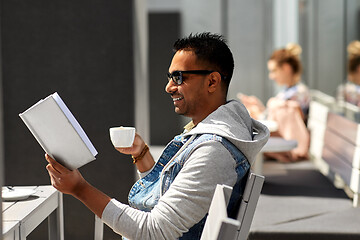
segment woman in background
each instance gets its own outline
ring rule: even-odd
[[[354,41],[349,44],[347,48],[348,54],[348,69],[347,82],[339,86],[337,90],[337,101],[345,101],[360,107],[360,41]]]
[[[259,120],[264,119],[276,121],[278,126],[278,131],[271,135],[277,135],[287,139],[295,139],[298,143],[297,147],[289,152],[281,153],[271,153],[266,155],[282,162],[291,162],[308,158],[308,152],[310,137],[306,127],[306,122],[309,108],[310,98],[309,88],[301,82],[302,65],[299,57],[302,51],[299,45],[291,43],[284,48],[280,49],[274,51],[269,59],[267,64],[269,72],[269,78],[275,81],[277,85],[284,87],[276,96],[269,99],[265,107],[257,97],[253,96],[249,96],[239,93],[238,97],[247,108],[252,117]]]

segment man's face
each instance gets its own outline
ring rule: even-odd
[[[175,108],[175,112],[181,115],[187,116],[193,119],[193,121],[202,120],[201,118],[203,117],[208,102],[207,83],[208,74],[193,74],[183,73],[183,83],[179,85],[175,84],[172,80],[169,80],[164,90],[171,95]],[[169,68],[169,73],[173,73],[175,71],[204,70],[209,70],[201,64],[197,60],[196,55],[191,51],[186,51],[182,50],[175,53]]]

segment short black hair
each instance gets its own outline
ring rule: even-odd
[[[219,34],[216,34],[208,32],[201,33],[191,34],[189,36],[177,40],[174,44],[173,48],[174,52],[182,50],[188,50],[193,51],[199,60],[204,62],[214,69],[208,69],[211,70],[218,71],[221,75],[224,83],[226,87],[226,93],[229,86],[233,73],[234,65],[234,61],[233,56],[223,36]]]

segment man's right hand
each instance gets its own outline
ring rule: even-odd
[[[120,153],[132,155],[132,156],[136,157],[140,155],[144,149],[145,145],[146,145],[144,141],[139,134],[136,133],[135,136],[134,141],[132,146],[128,148],[117,148],[116,146],[116,150],[120,152]],[[145,172],[151,169],[155,163],[153,158],[149,151],[143,156],[143,158],[135,162],[137,169],[141,172]]]
[[[135,156],[141,155],[140,154],[143,149],[145,145],[145,143],[144,141],[139,134],[136,133],[135,136],[134,141],[132,146],[127,148],[123,148],[115,147],[115,149],[121,153]]]

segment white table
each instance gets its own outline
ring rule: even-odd
[[[3,231],[3,240],[16,240],[20,239],[20,222],[18,221],[3,221],[2,229]]]
[[[264,146],[257,156],[255,162],[252,167],[254,172],[255,173],[260,175],[262,174],[263,162],[263,153],[270,152],[286,152],[291,150],[297,147],[297,141],[295,140],[286,140],[280,137],[270,137],[268,141]],[[278,126],[277,122],[270,120],[259,120],[259,122],[263,123],[269,130],[271,132],[275,132],[278,130]]]
[[[257,155],[256,159],[252,167],[254,172],[257,174],[261,175],[262,174],[263,162],[263,153],[270,152],[286,152],[291,150],[297,147],[297,141],[295,140],[286,140],[280,137],[270,137],[268,141]]]
[[[276,122],[272,120],[257,120],[266,126],[269,130],[271,132],[276,132],[278,130],[278,126],[277,122]]]
[[[28,199],[16,201],[5,201],[2,203],[3,225],[3,240],[25,240],[28,235],[44,220],[48,217],[49,239],[54,240],[64,240],[63,205],[62,194],[50,185],[45,186],[38,186],[16,187],[14,188],[28,188],[36,190],[35,194],[31,195]]]

